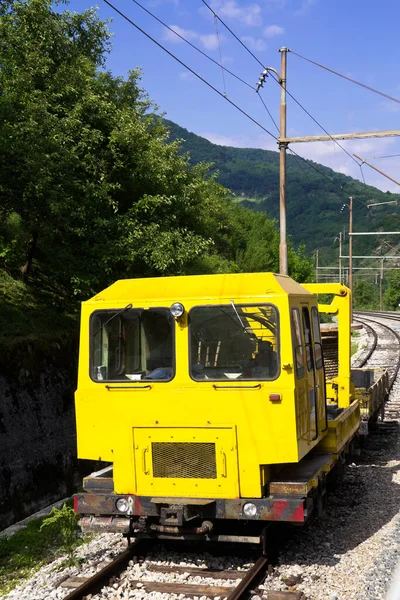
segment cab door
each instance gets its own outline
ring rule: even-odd
[[[326,400],[325,377],[322,346],[320,330],[319,316],[317,308],[314,305],[311,310],[312,333],[314,357],[315,369],[316,391],[317,407],[319,423],[322,423],[322,427],[321,432],[326,431],[327,427]]]
[[[307,386],[307,392],[309,408],[309,429],[310,441],[315,441],[318,437],[318,419],[317,398],[318,392],[320,388],[315,376],[314,352],[310,316],[309,310],[308,306],[302,306],[302,319],[305,347],[305,355]]]

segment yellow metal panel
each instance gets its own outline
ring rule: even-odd
[[[350,371],[351,345],[350,337],[351,335],[351,293],[348,287],[341,284],[316,283],[312,284],[302,284],[305,289],[314,294],[320,294],[335,295],[330,305],[318,305],[319,311],[338,316],[338,407],[345,408],[349,406],[352,400],[351,377]]]
[[[133,432],[133,438],[136,468],[137,495],[165,495],[173,497],[185,496],[190,497],[202,496],[213,497],[235,498],[239,496],[236,437],[234,428],[179,428],[175,427],[165,428],[135,428]],[[195,477],[196,472],[201,477]]]
[[[336,420],[328,420],[328,433],[318,446],[318,451],[332,452],[337,455],[352,438],[360,427],[360,407],[358,401],[354,401],[351,406],[343,410]]]

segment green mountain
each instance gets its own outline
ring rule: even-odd
[[[309,252],[320,248],[320,256],[328,260],[337,257],[338,249],[334,245],[334,239],[342,229],[348,231],[348,210],[340,211],[343,204],[347,202],[350,195],[354,197],[354,231],[364,231],[391,230],[399,224],[399,208],[395,205],[388,205],[369,210],[366,205],[372,202],[382,202],[399,199],[398,195],[383,192],[324,166],[309,160],[305,162],[288,153],[287,160],[287,223],[288,231],[295,245],[305,244]],[[208,162],[213,164],[211,171],[217,173],[217,180],[235,194],[236,200],[256,211],[266,212],[273,218],[279,219],[279,153],[262,149],[240,148],[216,145],[170,121],[164,120],[170,132],[170,140],[182,139],[182,150],[189,153],[192,163]],[[355,243],[356,254],[364,254],[379,251],[381,242],[378,236],[360,236]]]

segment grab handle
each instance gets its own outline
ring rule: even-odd
[[[146,461],[146,453],[148,452],[148,448],[146,448],[142,450],[142,469],[145,475],[148,475],[149,473],[149,469],[147,468]]]

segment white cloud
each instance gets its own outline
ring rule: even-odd
[[[272,38],[281,35],[283,35],[285,32],[284,28],[280,26],[276,25],[271,25],[267,27],[266,27],[264,31],[264,35],[268,38]]]
[[[249,137],[240,135],[238,136],[226,136],[221,134],[209,132],[200,132],[199,135],[207,139],[211,142],[218,145],[245,148],[259,148],[277,151],[277,145],[275,141],[263,134]]]
[[[384,112],[395,113],[396,113],[400,112],[400,104],[394,102],[389,100],[381,102],[381,107]]]
[[[246,45],[253,51],[263,52],[266,48],[266,44],[263,40],[259,38],[255,38],[252,36],[243,36],[242,38],[241,36],[241,41]]]
[[[241,6],[236,0],[215,0],[212,4],[212,6],[221,18],[227,18],[240,21],[244,25],[258,27],[262,25],[261,6],[258,4],[253,4],[245,6]]]
[[[292,144],[293,150],[303,157],[325,165],[336,171],[363,181],[360,167],[333,142],[316,142],[314,143]],[[368,140],[359,140],[339,141],[340,145],[351,155],[356,154],[396,179],[396,173],[398,169],[398,158],[379,160],[379,156],[390,154],[400,153],[399,141],[394,138],[379,138]],[[400,193],[400,187],[384,177],[379,175],[368,166],[364,164],[363,171],[366,184],[376,187],[381,190]]]
[[[310,8],[320,0],[303,0],[299,10],[295,11],[295,15],[303,15],[307,14]]]
[[[163,36],[163,40],[173,43],[181,43],[184,41],[182,39],[173,33],[173,31],[190,41],[197,40],[202,44],[205,49],[209,50],[213,50],[218,47],[218,38],[216,34],[206,34],[202,35],[192,30],[182,28],[177,25],[171,25],[170,27],[174,31],[166,30]],[[224,40],[224,36],[220,34],[219,41],[222,43]]]
[[[203,44],[204,48],[209,50],[213,50],[217,48],[219,43],[218,38],[216,34],[209,34],[205,35],[199,35],[198,38],[201,42]],[[219,39],[222,43],[223,37],[224,36],[220,36]]]
[[[170,25],[170,27],[173,31],[168,30],[165,31],[163,37],[164,40],[173,43],[181,43],[184,41],[177,36],[180,35],[189,40],[197,39],[198,35],[196,32],[190,30],[186,30],[182,28],[177,25]],[[173,32],[174,30],[178,35],[173,34]]]
[[[184,71],[184,72],[179,73],[179,77],[180,79],[185,81],[189,80],[193,80],[195,77],[192,73],[188,71]]]

